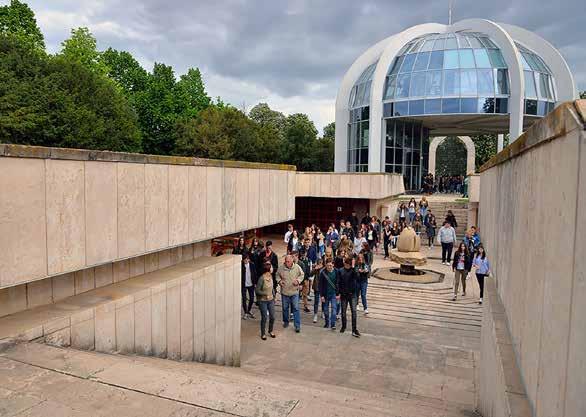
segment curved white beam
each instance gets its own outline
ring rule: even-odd
[[[466,136],[455,136],[465,145],[467,152],[467,160],[466,175],[474,174],[475,170],[475,147],[474,143],[470,137]],[[436,175],[436,158],[437,150],[441,144],[445,141],[446,137],[435,137],[431,142],[429,148],[428,172],[434,175],[434,179]]]
[[[452,30],[457,31],[467,30],[470,31],[481,32],[489,36],[499,47],[508,67],[510,83],[509,114],[509,127],[510,141],[512,142],[518,138],[523,131],[524,97],[524,85],[523,68],[519,58],[520,54],[513,40],[506,30],[497,23],[483,19],[466,19],[452,25]]]
[[[387,39],[385,48],[379,60],[373,76],[371,87],[370,117],[369,136],[369,161],[368,172],[385,172],[384,161],[383,143],[384,137],[382,133],[383,125],[383,98],[386,76],[393,60],[403,46],[416,37],[430,33],[441,33],[445,32],[447,27],[443,24],[430,23],[414,26]]]
[[[578,91],[569,67],[567,63],[559,51],[547,41],[536,34],[514,25],[499,23],[516,41],[535,53],[541,57],[552,71],[557,95],[557,104],[566,101],[573,101],[579,97]]]

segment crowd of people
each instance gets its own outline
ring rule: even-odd
[[[433,173],[427,173],[422,177],[421,190],[424,194],[443,193],[458,194],[467,195],[466,184],[466,178],[461,175],[447,175],[439,176],[434,179]]]
[[[413,228],[417,234],[425,233],[430,249],[436,239],[442,246],[442,265],[451,265],[454,273],[454,290],[453,301],[457,299],[460,282],[465,297],[467,279],[471,271],[475,270],[480,289],[479,303],[482,303],[484,278],[490,273],[490,264],[475,227],[470,228],[452,256],[454,246],[457,242],[456,232],[457,220],[450,209],[437,233],[437,221],[425,196],[418,202],[413,198],[407,203],[400,204],[397,213],[398,221],[393,221],[388,217],[382,220],[367,214],[360,221],[354,211],[347,219],[340,220],[339,225],[331,223],[325,231],[313,224],[300,232],[289,223],[284,239],[286,254],[281,265],[273,249],[273,244],[270,240],[263,244],[258,238],[254,238],[249,247],[241,237],[232,253],[242,255],[242,297],[243,319],[255,318],[252,309],[255,302],[261,312],[260,328],[262,339],[274,338],[275,308],[275,299],[280,293],[283,327],[287,329],[292,321],[296,333],[301,332],[301,307],[305,313],[313,313],[313,322],[317,323],[319,317],[323,318],[325,328],[335,331],[337,321],[341,320],[340,332],[344,333],[347,328],[347,311],[350,307],[352,336],[360,337],[357,322],[360,299],[364,315],[368,315],[367,289],[375,254],[382,244],[385,259],[389,258],[389,250],[396,248],[399,235],[407,227]]]

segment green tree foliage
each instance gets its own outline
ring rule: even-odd
[[[141,92],[145,90],[148,82],[148,72],[142,68],[138,61],[129,53],[125,51],[119,51],[109,48],[101,54],[101,60],[107,69],[107,75],[119,85],[127,96],[129,98],[135,93]]]
[[[456,137],[447,137],[437,149],[436,160],[436,176],[453,175],[466,175],[466,159],[467,153],[465,145]]]
[[[296,166],[299,171],[309,171],[314,170],[316,158],[315,150],[317,142],[317,130],[312,122],[306,114],[297,113],[287,117],[285,132],[285,152],[286,158],[285,162]]]
[[[319,138],[317,142],[316,153],[316,163],[314,169],[315,171],[328,172],[332,172],[334,169],[335,136],[335,122],[332,122],[324,127],[324,132],[323,137]]]
[[[65,59],[71,62],[77,62],[92,71],[101,74],[107,74],[108,69],[101,58],[101,54],[97,49],[97,41],[87,27],[79,27],[79,28],[71,30],[71,37],[62,42],[62,49],[60,53]]]
[[[211,103],[211,99],[206,93],[200,70],[197,68],[190,68],[186,74],[182,75],[176,85],[176,94],[182,106],[182,117],[194,117],[201,111],[209,107]]]
[[[141,150],[140,137],[135,115],[127,101],[118,91],[110,80],[89,70],[78,62],[68,60],[63,56],[50,57],[36,52],[14,37],[0,36],[0,142],[120,151],[137,152]]]
[[[472,141],[474,142],[475,148],[475,168],[478,172],[478,169],[494,156],[496,155],[497,151],[497,135],[484,134],[482,135],[471,136]]]
[[[38,26],[33,12],[28,5],[17,0],[11,0],[10,5],[0,6],[0,35],[7,35],[15,37],[20,43],[40,52],[45,50],[44,36]]]
[[[249,113],[249,117],[254,121],[264,126],[269,126],[273,128],[280,135],[280,139],[283,139],[285,133],[287,118],[283,113],[273,110],[269,107],[267,103],[259,103],[251,109]]]

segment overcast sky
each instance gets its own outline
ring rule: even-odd
[[[428,22],[447,23],[448,0],[310,0],[285,1],[279,0],[115,0],[29,0],[28,4],[33,8],[50,52],[56,52],[73,27],[88,26],[97,38],[99,49],[111,47],[130,52],[150,71],[154,62],[163,62],[173,66],[178,76],[191,67],[200,67],[208,92],[238,107],[250,108],[259,102],[267,102],[271,107],[287,114],[297,112],[308,113],[319,129],[334,119],[334,104],[338,86],[345,71],[362,52],[378,41],[413,25]],[[586,90],[586,29],[583,0],[536,1],[524,0],[461,1],[455,0],[453,21],[474,17],[515,24],[538,33],[559,49],[570,65],[580,90]]]

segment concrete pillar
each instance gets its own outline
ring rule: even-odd
[[[504,147],[504,134],[499,134],[497,137],[497,153],[502,151]]]

